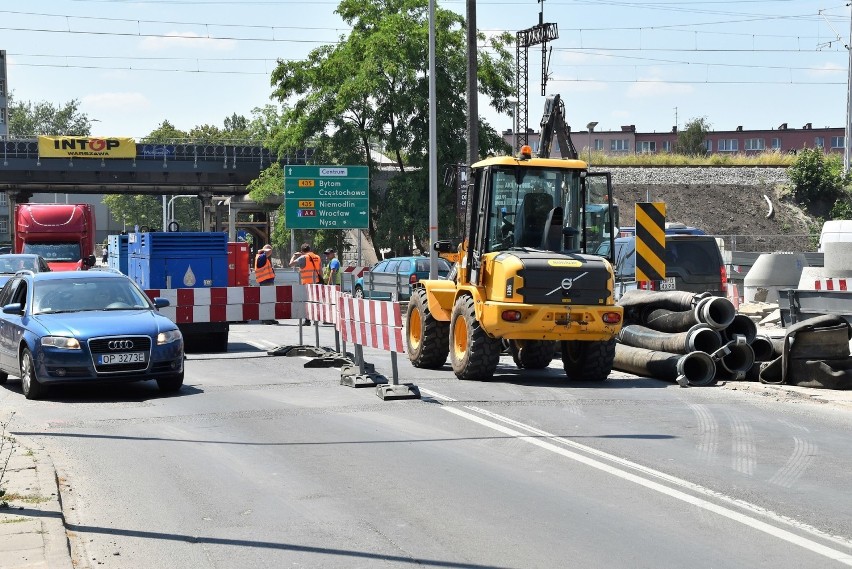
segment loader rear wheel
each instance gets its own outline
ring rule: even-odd
[[[406,336],[408,356],[411,362],[415,367],[429,369],[440,369],[446,361],[449,353],[449,322],[436,320],[430,313],[425,289],[419,287],[413,293],[408,305],[406,316]]]
[[[511,354],[515,363],[519,369],[543,369],[548,367],[554,356],[556,344],[554,341],[527,340],[525,341],[510,341],[510,348]]]
[[[561,347],[564,369],[569,379],[583,381],[605,381],[612,371],[615,354],[615,338],[608,341],[563,341]]]
[[[493,375],[498,363],[502,345],[499,339],[489,337],[481,327],[481,323],[476,320],[474,302],[472,297],[465,295],[458,298],[453,308],[450,323],[450,358],[454,373],[461,380],[483,380],[490,379]]]

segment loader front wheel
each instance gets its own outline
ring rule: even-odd
[[[490,379],[493,375],[498,363],[502,345],[499,339],[489,337],[481,327],[481,323],[476,320],[474,302],[472,297],[465,295],[458,298],[453,308],[450,323],[450,358],[454,373],[461,380],[483,380]]]
[[[615,338],[608,341],[563,341],[561,347],[563,363],[566,374],[569,379],[581,381],[605,381],[612,371],[615,354]]]
[[[408,355],[411,362],[415,367],[429,369],[440,369],[446,361],[449,353],[449,322],[436,320],[432,315],[428,307],[427,295],[425,289],[419,288],[414,290],[408,305],[406,316],[406,338]]]
[[[519,369],[543,369],[548,367],[553,358],[556,345],[555,341],[530,340],[510,341],[510,348],[511,354],[515,363]]]

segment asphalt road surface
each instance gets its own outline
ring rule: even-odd
[[[229,353],[189,355],[184,389],[176,396],[162,396],[153,383],[57,388],[43,401],[26,401],[16,379],[0,387],[0,412],[17,411],[11,431],[44,445],[56,464],[75,562],[79,568],[350,568],[399,567],[472,568],[818,568],[852,566],[851,410],[804,401],[771,398],[731,386],[682,389],[676,385],[616,372],[603,384],[567,382],[557,360],[549,370],[521,372],[504,356],[492,382],[461,382],[449,370],[427,371],[412,368],[403,354],[399,359],[400,381],[416,383],[423,395],[421,400],[381,401],[374,389],[341,387],[337,368],[304,368],[305,358],[268,356],[267,348],[300,343],[294,321],[281,326],[233,325]],[[392,367],[387,353],[365,349],[367,360],[388,376]],[[321,344],[334,346],[332,328],[322,328]]]

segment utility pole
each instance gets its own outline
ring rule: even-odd
[[[850,37],[849,42],[845,46],[849,54],[847,74],[847,101],[845,129],[844,148],[844,173],[848,173],[850,169],[850,140],[852,137],[852,14],[850,17]]]

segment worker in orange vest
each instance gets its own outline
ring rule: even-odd
[[[263,286],[273,286],[275,283],[275,275],[271,257],[272,249],[272,245],[268,244],[261,249],[255,257],[254,265],[255,279],[258,285]],[[269,324],[271,325],[278,324],[277,320],[264,320],[262,324]]]
[[[311,251],[311,246],[307,243],[303,243],[300,248],[300,253],[294,253],[289,264],[290,267],[296,267],[300,268],[301,284],[322,284],[321,271],[321,261],[320,257]],[[311,325],[310,319],[305,319],[303,323],[306,325]]]

